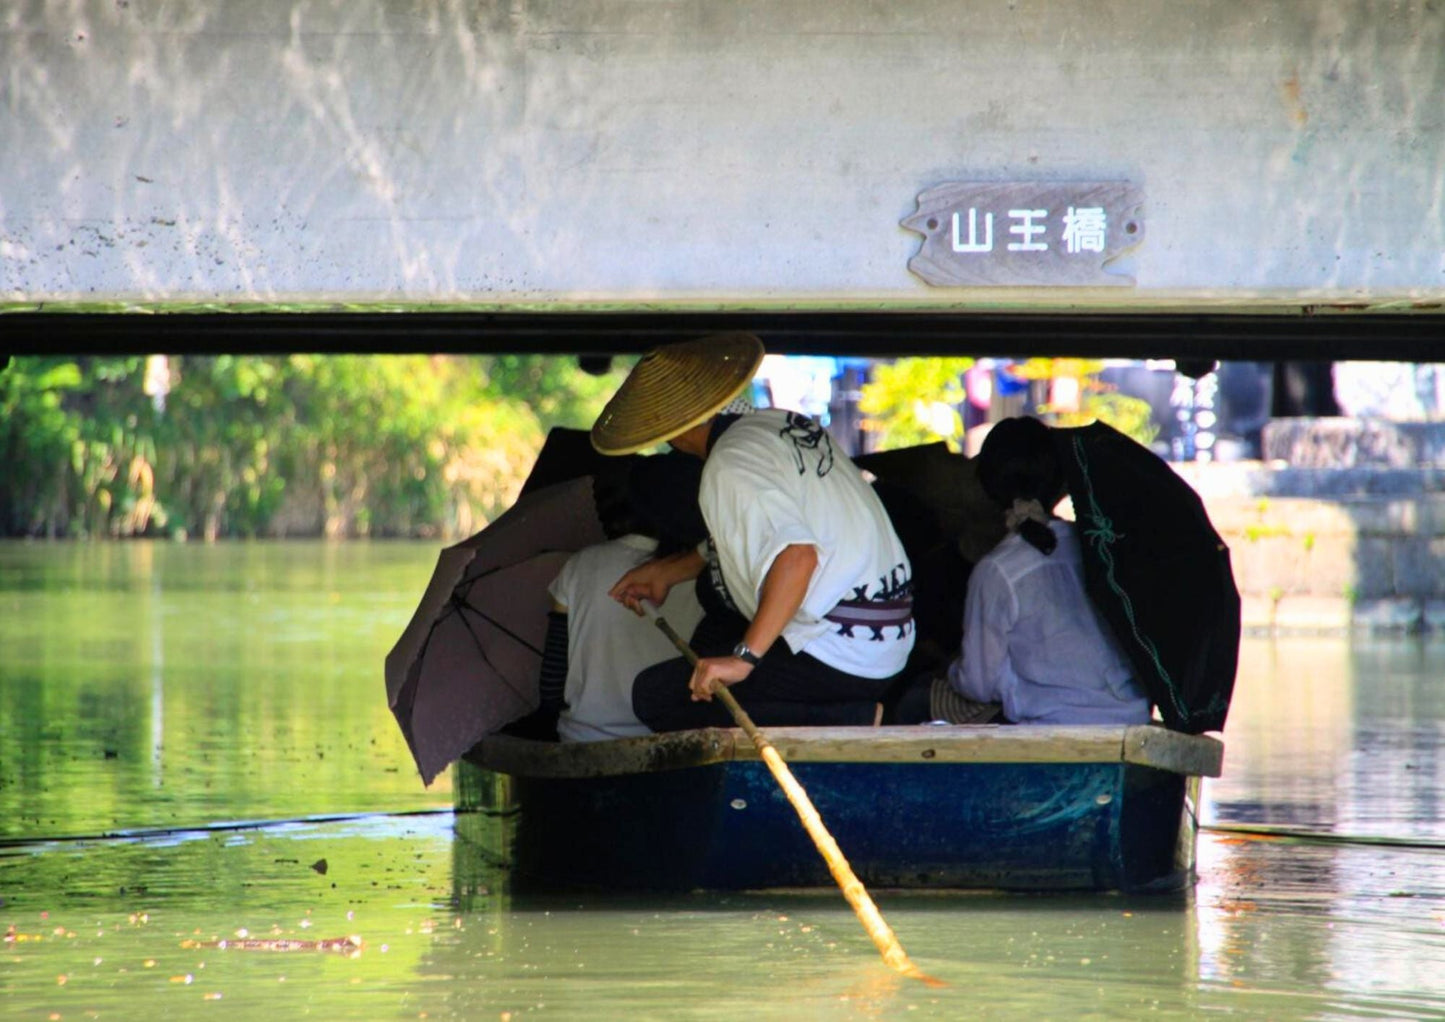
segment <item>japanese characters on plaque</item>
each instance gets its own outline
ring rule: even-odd
[[[924,281],[935,286],[997,286],[1020,285],[1131,286],[1133,277],[1110,266],[1144,239],[1142,190],[1130,182],[950,182],[919,194],[917,211],[902,221],[902,226],[923,235],[923,242],[907,266]]]

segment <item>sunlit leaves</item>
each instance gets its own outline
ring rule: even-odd
[[[963,423],[957,409],[965,397],[963,374],[974,364],[970,358],[929,358],[907,357],[888,363],[877,363],[873,368],[870,381],[862,386],[859,407],[867,417],[863,426],[876,434],[878,449],[889,449],[945,440],[957,449],[963,433]]]
[[[1096,420],[1104,422],[1147,446],[1159,431],[1151,419],[1151,410],[1147,400],[1120,393],[1101,378],[1105,363],[1101,360],[1070,358],[1034,358],[1014,366],[1012,372],[1020,378],[1045,381],[1066,380],[1072,384],[1067,389],[1070,401],[1049,401],[1037,407],[1037,413],[1045,416],[1055,425],[1067,427],[1085,425]]]

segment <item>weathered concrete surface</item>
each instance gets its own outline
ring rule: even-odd
[[[1430,470],[1431,479],[1438,479],[1445,464],[1445,423],[1418,421],[1402,422],[1368,418],[1335,417],[1331,418],[1284,418],[1270,421],[1262,430],[1262,456],[1266,462],[1282,462],[1294,469],[1320,469],[1337,470],[1367,467],[1373,470],[1383,468],[1419,472]]]
[[[1352,627],[1372,631],[1408,631],[1445,628],[1445,495],[1426,471],[1415,471],[1410,494],[1370,496],[1367,469],[1349,470],[1358,486],[1349,488],[1330,483],[1327,470],[1281,478],[1288,471],[1256,462],[1212,465],[1178,463],[1174,468],[1200,492],[1214,525],[1229,546],[1242,601],[1245,628],[1296,631],[1335,631]],[[1302,497],[1271,494],[1302,487],[1330,492],[1348,489],[1366,491],[1364,495]]]
[[[1181,307],[1318,302],[1440,301],[1445,294],[1445,8],[1435,0],[1398,0],[1386,11],[1360,0],[997,2],[993,0],[774,0],[764,3],[670,0],[558,3],[547,0],[256,0],[227,4],[192,0],[0,4],[0,301],[352,301],[822,303]],[[1148,240],[1130,261],[1134,289],[931,289],[906,269],[921,239],[900,226],[921,191],[946,181],[1129,179],[1143,186]]]

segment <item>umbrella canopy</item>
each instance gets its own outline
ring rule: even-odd
[[[421,603],[384,664],[388,700],[426,784],[482,738],[531,712],[539,706],[538,682],[550,600],[547,588],[572,552],[605,539],[594,507],[591,477],[580,477],[532,491],[473,537],[443,550]]]
[[[1146,448],[1103,423],[1054,430],[1083,544],[1085,582],[1093,601],[1119,641],[1151,700],[1158,706],[1167,727],[1190,733],[1223,729],[1235,678],[1240,636],[1240,600],[1232,572],[1229,551],[1213,527],[1198,495],[1169,465]]]

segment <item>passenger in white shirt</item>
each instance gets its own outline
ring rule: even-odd
[[[706,531],[696,504],[700,473],[694,460],[678,454],[632,459],[626,471],[594,479],[594,496],[608,541],[587,547],[570,557],[548,589],[553,598],[542,668],[542,702],[549,713],[556,713],[556,731],[562,741],[592,741],[652,733],[632,711],[633,680],[647,667],[676,657],[676,651],[663,632],[610,597],[608,591],[621,575],[658,555],[696,546]],[[659,609],[680,634],[690,635],[704,614],[693,587],[677,586]]]
[[[1029,417],[1000,421],[988,434],[978,458],[979,479],[986,492],[1005,511],[1008,535],[975,566],[968,583],[961,654],[947,667],[946,686],[968,701],[1001,704],[1003,718],[1013,723],[1102,724],[1142,724],[1150,718],[1150,704],[1118,644],[1086,593],[1078,535],[1074,525],[1051,515],[1064,493],[1064,477],[1048,427]]]
[[[561,741],[587,741],[648,734],[652,731],[638,720],[632,709],[632,682],[643,669],[677,655],[664,633],[608,596],[608,590],[621,575],[651,558],[657,549],[657,540],[634,533],[583,549],[569,559],[549,589],[557,612],[567,614],[567,656],[564,692],[557,728]],[[671,592],[659,611],[683,634],[690,634],[703,615],[693,588],[680,585]]]

